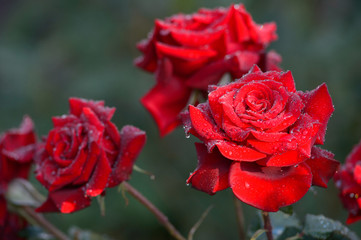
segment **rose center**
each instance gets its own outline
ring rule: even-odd
[[[266,111],[271,105],[269,99],[265,98],[265,95],[260,91],[255,90],[248,93],[245,99],[246,108],[247,110],[251,110],[255,112],[261,113]]]

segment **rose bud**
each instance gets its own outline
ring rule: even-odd
[[[357,145],[356,145],[346,159],[345,163],[335,175],[334,178],[336,186],[340,191],[339,195],[344,207],[348,210],[349,214],[346,223],[350,224],[355,222],[361,220],[361,142]]]
[[[4,239],[19,240],[25,239],[18,236],[18,232],[26,227],[27,223],[24,219],[13,213],[7,210],[7,200],[6,202],[5,194],[11,181],[17,178],[27,179],[33,159],[35,148],[36,137],[32,120],[28,117],[24,117],[21,126],[17,129],[11,129],[0,135],[0,236],[6,237]]]
[[[200,139],[203,143],[195,143],[198,156],[198,167],[187,180],[195,188],[210,194],[230,187],[237,198],[250,205],[265,211],[277,211],[281,207],[293,204],[303,197],[312,185],[327,187],[327,182],[334,175],[339,163],[333,159],[333,154],[313,145],[323,144],[328,120],[334,110],[331,98],[325,84],[309,92],[296,91],[295,85],[291,72],[283,72],[273,71],[263,72],[255,65],[248,74],[232,83],[222,86],[211,86],[207,102],[194,106],[190,105],[189,110],[183,114],[184,124],[187,134],[192,134]]]
[[[179,113],[184,110],[194,91],[200,92],[199,96],[206,96],[207,87],[211,84],[217,84],[225,73],[229,73],[233,79],[239,78],[248,71],[254,64],[258,64],[263,70],[280,70],[278,64],[281,60],[280,56],[272,51],[268,53],[264,51],[269,43],[277,39],[275,23],[268,23],[261,25],[256,24],[249,13],[245,9],[243,5],[233,5],[228,8],[206,9],[201,9],[197,12],[189,15],[178,14],[162,20],[156,20],[154,28],[147,39],[140,42],[137,47],[144,54],[135,60],[135,64],[144,70],[155,73],[156,85],[140,100],[144,106],[152,115],[158,126],[161,136],[166,135],[181,123]],[[202,100],[198,96],[197,101]]]
[[[124,126],[120,132],[111,120],[116,108],[105,107],[103,101],[94,101],[76,98],[69,98],[70,114],[52,118],[54,127],[38,147],[36,159],[36,179],[49,190],[48,199],[36,210],[40,212],[55,212],[70,213],[84,208],[90,205],[91,198],[105,193],[105,188],[115,186],[128,179],[132,171],[133,165],[145,142],[146,136],[144,132],[133,126]]]

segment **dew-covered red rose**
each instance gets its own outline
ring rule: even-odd
[[[279,55],[274,52],[266,53],[265,49],[271,41],[276,40],[276,26],[273,22],[260,25],[256,24],[243,5],[233,5],[228,8],[202,9],[191,15],[178,14],[164,20],[156,20],[154,28],[147,39],[140,42],[137,47],[144,55],[136,59],[135,64],[146,71],[155,72],[157,83],[153,89],[142,98],[142,103],[153,116],[156,121],[160,131],[163,136],[174,129],[180,122],[178,115],[185,108],[193,90],[206,91],[209,84],[217,84],[225,73],[230,73],[233,78],[238,78],[249,71],[253,64],[257,64],[264,70],[279,70],[277,65],[281,60]]]
[[[91,198],[104,193],[106,187],[113,187],[128,179],[132,171],[133,165],[145,142],[146,136],[144,132],[133,126],[124,126],[120,132],[117,128],[111,121],[115,108],[104,107],[104,101],[94,101],[75,98],[69,99],[70,109],[70,114],[52,118],[54,129],[52,129],[39,147],[36,159],[36,178],[47,188],[49,192],[47,201],[36,210],[40,212],[59,211],[63,213],[68,213],[82,209],[90,205]]]
[[[35,148],[36,137],[34,131],[33,121],[28,117],[24,117],[21,126],[17,129],[11,129],[0,135],[0,233],[1,239],[8,240],[18,240],[25,239],[18,236],[19,231],[26,227],[27,223],[24,219],[8,211],[6,200],[4,195],[8,189],[8,185],[13,179],[18,178],[27,179],[33,159]]]
[[[338,165],[337,161],[333,160],[333,154],[314,146],[316,144],[323,144],[327,123],[334,109],[326,85],[323,84],[311,92],[297,92],[291,72],[279,72],[275,71],[263,72],[256,66],[249,73],[233,83],[222,86],[211,86],[207,102],[200,104],[196,107],[189,105],[189,111],[183,114],[184,124],[187,134],[191,133],[200,139],[203,143],[197,143],[196,147],[198,155],[198,167],[191,175],[188,180],[196,189],[212,194],[229,187],[240,200],[253,206],[266,211],[276,211],[281,207],[295,203],[307,192],[311,185],[327,187],[327,182],[334,174]]]
[[[336,186],[340,192],[339,196],[345,208],[348,210],[349,214],[346,223],[350,224],[355,222],[361,220],[361,142],[357,145],[356,145],[346,159],[345,163],[335,175],[334,178]]]

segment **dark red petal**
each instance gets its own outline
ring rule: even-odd
[[[334,110],[333,103],[332,105],[332,100],[328,91],[326,84],[324,83],[318,87],[314,90],[305,93],[301,93],[300,96],[302,97],[305,104],[304,112],[309,114],[312,118],[316,119],[320,122],[321,126],[319,131],[317,135],[316,144],[323,144],[327,127],[328,121]]]
[[[91,143],[89,143],[89,148],[88,146],[89,152],[92,154],[88,154],[86,161],[82,170],[81,174],[79,174],[77,178],[71,183],[74,185],[78,185],[86,183],[89,181],[90,177],[92,174],[99,158],[100,149],[97,144],[98,143],[93,142]]]
[[[328,182],[333,176],[338,168],[340,164],[339,162],[333,159],[334,155],[331,153],[327,151],[317,147],[313,147],[312,150],[311,154],[311,158],[309,159],[305,162],[311,169],[311,170],[313,177],[312,184],[318,186],[327,188],[327,184]]]
[[[4,224],[6,219],[7,211],[8,213],[7,208],[7,203],[5,198],[3,197],[5,196],[0,195],[0,226],[1,228]]]
[[[71,164],[68,167],[59,169],[55,166],[52,164],[44,164],[45,167],[49,167],[49,169],[45,170],[40,170],[45,174],[47,181],[51,184],[48,188],[49,192],[60,188],[70,183],[79,177],[83,171],[84,165],[88,157],[89,153],[82,149],[78,153],[78,154]]]
[[[265,57],[265,65],[267,65],[263,68],[267,71],[282,71],[282,68],[279,66],[282,61],[282,57],[276,52],[272,50],[268,52]],[[287,86],[286,87],[289,89]]]
[[[272,22],[268,23],[266,23],[261,25],[257,25],[259,26],[259,30],[258,32],[262,43],[267,44],[275,40],[277,40],[278,37],[276,33],[277,26],[276,23]]]
[[[233,54],[230,54],[225,57],[230,59],[228,60],[231,64],[231,68],[230,73],[233,78],[239,78],[241,77],[249,71],[255,64],[259,62],[260,58],[260,54],[256,52],[250,51],[238,51]]]
[[[219,82],[224,74],[229,71],[232,66],[231,65],[228,60],[222,59],[217,61],[212,61],[211,63],[206,65],[201,68],[187,79],[185,83],[189,87],[199,89],[206,91],[207,90],[209,85],[216,84]]]
[[[361,186],[361,160],[360,163],[355,166],[353,174],[354,174],[354,178],[357,183]]]
[[[113,187],[119,184],[123,181],[128,180],[133,168],[134,163],[136,160],[146,141],[146,136],[145,132],[133,126],[128,125],[123,127],[120,134],[121,136],[121,141],[119,155],[112,167],[112,171],[110,175],[107,187]]]
[[[159,53],[164,55],[178,58],[189,61],[196,60],[213,57],[217,55],[217,52],[211,49],[204,49],[184,48],[176,46],[172,46],[164,43],[158,42],[157,41],[156,46],[156,47]]]
[[[250,148],[226,141],[217,141],[216,145],[223,156],[229,159],[237,161],[243,161],[252,162],[263,158],[267,156],[266,155],[255,150]]]
[[[306,157],[300,156],[300,155],[298,151],[294,151],[290,150],[292,151],[287,151],[283,153],[279,154],[274,154],[267,160],[261,165],[267,166],[274,167],[281,167],[294,166],[299,163],[304,162],[305,158]],[[258,162],[257,162],[257,163],[261,164]]]
[[[300,153],[304,154],[305,156],[310,157],[311,155],[311,151],[316,139],[318,131],[319,131],[321,125],[320,124],[316,119],[316,121],[308,115],[306,114],[302,114],[295,124],[291,127],[293,127],[290,131],[291,135],[296,139],[298,145],[298,149]]]
[[[360,220],[361,220],[361,209],[356,215],[349,213],[348,217],[346,221],[346,224],[351,224],[356,222]]]
[[[82,209],[89,206],[91,202],[90,198],[84,195],[84,191],[79,188],[74,189],[63,189],[56,191],[50,191],[47,199],[40,207],[35,210],[38,212],[52,212],[71,213]]]
[[[288,133],[284,132],[275,132],[269,133],[261,131],[252,130],[251,132],[252,134],[257,140],[265,142],[272,142],[279,141],[283,138],[286,138],[288,135]]]
[[[350,153],[347,157],[345,163],[346,167],[351,171],[352,171],[354,167],[361,159],[361,140],[358,144],[353,147],[351,152]]]
[[[170,29],[170,32],[173,38],[180,44],[187,47],[194,47],[199,48],[200,46],[204,46],[216,40],[221,37],[225,30],[225,26],[223,26],[216,29],[208,28],[202,31],[191,31],[184,29]]]
[[[189,106],[190,120],[191,120],[193,129],[203,138],[209,140],[222,139],[226,138],[223,135],[209,116],[204,112],[200,110],[200,108],[195,107],[191,105]]]
[[[72,114],[78,117],[80,117],[83,111],[83,108],[87,107],[89,108],[96,113],[96,114],[102,121],[109,120],[111,119],[115,111],[115,108],[105,107],[104,106],[104,101],[96,101],[78,98],[69,98],[70,115],[71,114]]]
[[[109,176],[112,170],[109,162],[105,152],[104,153],[104,149],[99,156],[94,172],[93,172],[91,177],[85,187],[85,194],[88,196],[94,197],[101,194],[104,190],[107,184]]]
[[[198,159],[198,166],[194,172],[190,176],[187,181],[188,185],[190,182],[194,188],[212,195],[219,191],[223,190],[229,187],[228,178],[228,174],[231,162],[230,160],[225,158],[221,155],[217,149],[214,149],[210,154],[204,145],[200,143],[195,143]]]
[[[208,101],[212,114],[213,117],[218,126],[222,126],[222,120],[223,104],[219,102],[219,99],[224,95],[230,91],[237,89],[244,85],[244,83],[240,82],[235,82],[217,88],[213,91],[208,94]]]
[[[296,92],[296,88],[293,76],[292,75],[291,71],[289,71],[281,73],[278,79],[275,79],[275,80],[280,82],[285,86],[288,91],[294,93]]]
[[[172,66],[170,60],[164,60],[159,68],[160,70],[157,74],[157,85],[141,99],[143,106],[151,113],[157,124],[160,132],[161,136],[164,136],[170,132],[181,123],[178,115],[186,106],[191,93],[190,89],[184,85],[183,80],[176,76],[172,75]]]
[[[83,115],[85,119],[84,120],[95,127],[98,131],[103,131],[104,129],[104,124],[102,122],[94,112],[91,108],[87,107],[85,107],[83,108],[82,117]]]
[[[279,210],[279,208],[293,204],[303,197],[311,186],[312,178],[311,171],[307,165],[301,163],[296,167],[279,168],[273,167],[261,167],[255,163],[233,162],[230,171],[230,185],[234,194],[242,201],[250,205],[265,211],[274,212]]]

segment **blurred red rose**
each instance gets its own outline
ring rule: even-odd
[[[240,200],[262,210],[269,211],[276,211],[281,207],[295,203],[307,192],[311,185],[327,187],[327,182],[334,174],[338,165],[337,161],[333,160],[333,154],[314,146],[314,144],[323,144],[327,123],[334,109],[325,83],[310,92],[297,92],[291,72],[279,72],[275,71],[263,72],[256,66],[249,73],[233,83],[222,86],[211,86],[207,102],[200,104],[196,107],[189,105],[189,112],[184,113],[184,124],[187,134],[190,133],[202,140],[204,144],[197,143],[196,147],[198,155],[198,167],[191,175],[188,180],[196,189],[212,194],[229,187]]]
[[[106,187],[113,187],[128,179],[132,171],[133,165],[145,142],[146,136],[144,132],[133,126],[124,126],[120,132],[111,121],[115,108],[104,107],[104,101],[94,101],[75,98],[71,98],[69,102],[70,106],[70,114],[52,118],[54,127],[38,148],[36,159],[36,177],[49,191],[48,200],[36,210],[42,212],[59,211],[63,213],[70,213],[84,208],[90,205],[91,198],[104,193]]]
[[[355,222],[361,220],[361,142],[354,147],[352,151],[348,156],[345,163],[335,175],[334,178],[336,186],[340,191],[339,195],[344,207],[348,210],[349,214],[346,223],[350,224]]]
[[[193,90],[205,92],[209,84],[217,84],[225,73],[230,73],[233,78],[238,78],[249,71],[254,64],[258,64],[263,70],[280,70],[278,64],[281,60],[280,56],[274,52],[266,53],[265,49],[269,43],[277,39],[275,23],[268,23],[261,25],[256,24],[243,5],[233,5],[228,8],[208,9],[201,9],[196,13],[190,15],[178,14],[164,20],[156,20],[154,28],[147,39],[140,42],[137,47],[144,55],[136,59],[135,64],[139,67],[147,71],[156,73],[156,86],[141,99],[142,103],[153,116],[163,137],[180,124],[179,114],[186,106]]]
[[[6,200],[4,195],[7,191],[8,185],[14,178],[22,178],[27,179],[33,159],[35,148],[36,137],[34,131],[33,121],[28,117],[24,117],[22,124],[18,129],[12,129],[7,131],[0,136],[0,238],[6,240],[17,240],[24,239],[18,236],[18,232],[26,227],[27,223],[24,219],[11,212],[8,212]]]

